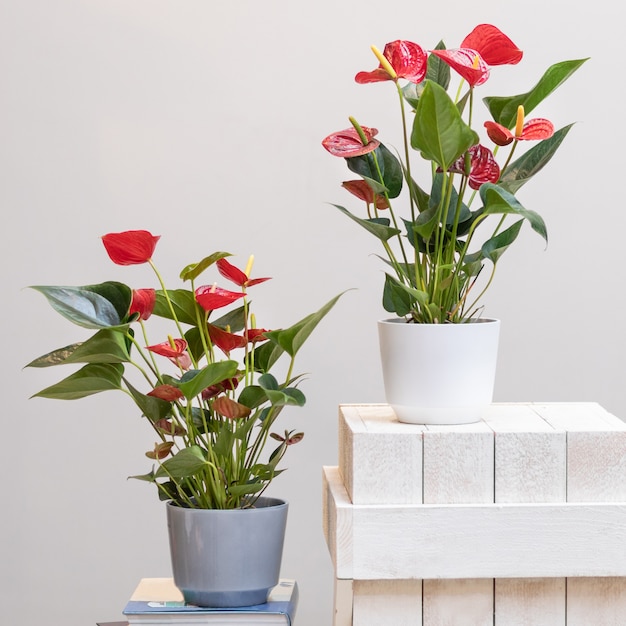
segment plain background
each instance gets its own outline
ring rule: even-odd
[[[499,25],[526,53],[519,66],[498,68],[477,95],[508,95],[528,90],[552,62],[590,56],[591,60],[534,113],[561,125],[577,122],[554,161],[519,194],[521,202],[544,215],[551,236],[548,248],[526,226],[516,245],[503,257],[486,302],[486,313],[503,321],[496,401],[594,401],[622,418],[626,413],[624,366],[623,203],[623,22],[619,5],[608,2],[464,2],[240,0],[236,2],[137,0],[1,0],[0,5],[0,138],[2,218],[2,401],[0,555],[2,622],[7,624],[83,626],[120,618],[124,604],[141,576],[170,576],[164,509],[151,486],[126,478],[148,470],[144,452],[154,440],[133,406],[122,394],[108,393],[74,403],[27,398],[65,373],[21,368],[34,357],[82,338],[81,331],[56,315],[28,284],[89,284],[112,278],[140,288],[154,284],[148,267],[113,267],[98,239],[107,232],[144,228],[162,236],[154,258],[172,287],[181,268],[215,250],[229,250],[242,266],[250,253],[256,254],[255,275],[275,277],[254,296],[260,325],[283,326],[301,318],[341,291],[352,287],[302,350],[298,370],[311,373],[303,388],[309,404],[286,414],[286,424],[307,434],[286,459],[286,470],[271,491],[288,499],[291,506],[282,572],[301,584],[298,626],[331,624],[333,574],[321,526],[321,467],[337,463],[337,404],[383,402],[375,322],[385,315],[380,304],[382,269],[373,240],[329,205],[351,201],[338,185],[349,176],[343,162],[328,155],[319,144],[324,135],[346,127],[349,114],[393,137],[398,124],[392,84],[358,86],[352,76],[377,65],[368,47],[403,37],[432,48],[441,37],[452,48],[479,22]]]

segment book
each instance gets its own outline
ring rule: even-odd
[[[278,585],[271,590],[266,603],[247,607],[225,608],[200,607],[184,602],[181,592],[175,585],[172,578],[142,578],[122,612],[130,625],[155,626],[166,624],[173,626],[222,626],[262,624],[268,626],[293,626],[298,601],[299,591],[295,580],[281,578]]]

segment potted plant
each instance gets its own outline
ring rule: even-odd
[[[393,85],[399,104],[402,144],[397,153],[379,141],[377,129],[350,116],[351,127],[327,136],[321,144],[333,155],[344,158],[349,170],[359,178],[342,182],[342,186],[366,206],[358,213],[336,204],[337,208],[378,240],[386,267],[382,302],[385,310],[397,317],[378,322],[386,397],[401,421],[420,423],[455,423],[477,421],[492,398],[500,321],[484,317],[481,300],[492,282],[498,260],[517,237],[525,222],[547,242],[547,227],[538,213],[523,206],[516,193],[548,163],[570,130],[572,123],[555,131],[551,121],[541,118],[526,119],[527,115],[576,71],[586,59],[563,61],[550,66],[530,90],[513,96],[483,98],[488,118],[480,117],[474,92],[486,82],[494,66],[518,64],[524,53],[503,33],[491,24],[480,24],[462,42],[459,48],[447,49],[442,41],[429,52],[412,41],[396,40],[385,45],[383,52],[371,47],[380,64],[375,70],[356,73],[355,81],[360,84],[387,82]],[[466,357],[461,346],[469,335]],[[460,80],[451,81],[451,68]]]
[[[228,261],[229,253],[217,252],[184,268],[180,275],[189,288],[167,289],[152,259],[159,237],[143,230],[107,234],[101,239],[111,260],[118,265],[150,264],[161,287],[135,289],[115,281],[78,287],[36,286],[58,313],[81,328],[96,332],[82,341],[52,351],[27,364],[32,367],[80,364],[78,371],[33,395],[40,398],[77,399],[107,390],[125,391],[152,430],[157,443],[146,454],[153,465],[148,472],[133,477],[153,484],[166,504],[174,579],[188,602],[205,606],[240,606],[264,603],[269,589],[278,583],[288,503],[263,495],[271,481],[281,473],[280,462],[288,449],[302,439],[303,433],[295,430],[275,431],[276,421],[284,407],[302,407],[306,399],[299,386],[303,376],[294,372],[295,358],[303,344],[340,296],[288,328],[271,330],[258,326],[247,293],[269,278],[252,278],[252,256],[244,271]],[[217,270],[222,277],[237,287],[232,291],[214,283],[197,285],[196,280],[208,269]],[[156,344],[147,337],[149,324],[159,333]]]

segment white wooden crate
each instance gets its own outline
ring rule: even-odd
[[[626,424],[595,403],[494,404],[484,420],[476,424],[453,426],[417,426],[398,423],[388,405],[343,405],[339,412],[339,468],[324,468],[324,529],[336,576],[336,626],[379,626],[386,623],[402,626],[472,625],[593,626],[626,625]]]

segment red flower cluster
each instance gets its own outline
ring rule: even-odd
[[[490,24],[480,24],[464,38],[459,48],[446,50],[431,49],[430,53],[453,68],[472,88],[481,85],[488,79],[491,67],[506,64],[517,64],[524,54],[509,38],[496,27]],[[382,54],[373,46],[374,51],[381,61],[379,67],[369,72],[356,73],[355,81],[360,84],[392,80],[405,79],[413,83],[421,83],[426,77],[428,54],[419,44],[404,40],[397,40],[386,44]],[[356,125],[355,127],[338,131],[327,136],[322,142],[323,147],[333,155],[345,158],[354,158],[373,151],[381,144],[374,138],[378,130]],[[490,149],[478,144],[469,150],[471,168],[467,173],[464,156],[448,170],[468,175],[470,187],[477,190],[483,182],[497,182],[501,171]],[[503,146],[515,140],[539,140],[551,137],[555,127],[547,120],[538,118],[529,121],[523,127],[523,131],[515,135],[505,127],[495,122],[485,122],[488,137],[497,145]],[[379,209],[388,208],[388,200],[382,195],[376,194],[366,181],[344,181],[343,186],[354,195]]]

